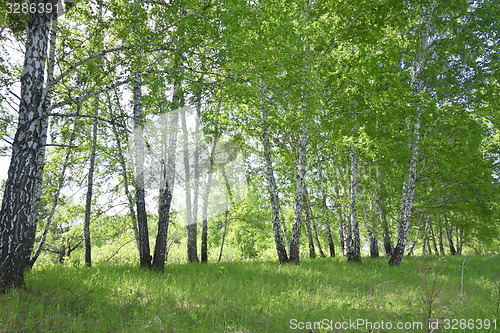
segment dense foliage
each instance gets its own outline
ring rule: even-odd
[[[27,268],[35,264],[41,249],[43,260],[71,263],[98,261],[132,261],[162,270],[165,259],[196,261],[207,257],[211,260],[269,257],[299,263],[299,256],[342,255],[349,261],[361,261],[361,253],[390,258],[390,265],[398,265],[405,253],[435,254],[498,251],[500,230],[499,25],[500,9],[496,1],[404,1],[397,5],[392,1],[215,1],[89,1],[69,1],[64,13],[11,14],[1,4],[0,93],[0,133],[3,139],[2,151],[13,157],[8,177],[4,184],[0,228],[0,280],[0,289],[19,282],[8,282],[9,271],[22,280],[23,265],[10,269],[11,239],[20,239],[16,252],[25,251]],[[33,59],[31,48],[35,34],[44,34],[43,58]],[[30,61],[41,65],[38,82],[25,81]],[[40,90],[35,117],[30,112],[28,94]],[[30,176],[22,177],[22,163],[31,163]],[[32,136],[28,124],[42,123]],[[147,126],[161,126],[152,135]],[[22,198],[13,212],[14,198]],[[25,144],[24,140],[37,140],[35,145]]]

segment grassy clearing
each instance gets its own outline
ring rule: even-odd
[[[425,321],[429,309],[421,297],[435,283],[436,296],[432,305],[431,318],[482,319],[497,320],[497,331],[499,324],[499,278],[488,282],[450,309],[449,308],[461,293],[461,268],[464,257],[413,257],[404,259],[399,268],[388,268],[384,259],[374,260],[365,257],[362,265],[346,263],[343,259],[327,259],[303,260],[300,267],[290,265],[280,266],[274,261],[246,261],[203,264],[168,264],[164,274],[139,269],[135,266],[115,265],[101,265],[89,269],[66,266],[37,267],[26,275],[26,290],[12,291],[0,296],[0,332],[254,332],[289,332],[292,318],[302,322],[328,320],[338,322],[361,319],[373,322]],[[464,290],[471,290],[500,272],[500,256],[472,256],[464,274]],[[332,330],[336,332],[371,331],[365,327],[353,329]],[[323,325],[324,329],[308,330],[315,332],[330,331]],[[373,332],[385,331],[373,328]],[[413,328],[406,331],[419,331]]]

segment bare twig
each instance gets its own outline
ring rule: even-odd
[[[105,260],[105,262],[109,262],[124,246],[132,242],[133,241],[135,241],[135,239],[131,239],[133,240],[130,240],[126,242],[116,249],[116,250],[110,257]]]
[[[474,293],[475,291],[491,281],[499,277],[500,277],[500,270],[499,272],[489,279],[474,288],[468,292],[464,294],[461,294],[448,310],[441,318],[441,320],[443,320],[459,302],[468,296]],[[434,328],[429,332],[434,332],[435,328]]]

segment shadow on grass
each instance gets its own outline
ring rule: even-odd
[[[0,332],[46,332],[50,331],[79,332],[138,332],[288,332],[300,322],[320,322],[323,329],[310,329],[314,332],[328,331],[361,332],[375,331],[365,327],[335,330],[335,324],[359,320],[372,323],[389,322],[419,322],[425,319],[426,309],[420,295],[422,277],[435,278],[444,291],[436,300],[433,316],[437,318],[447,311],[460,290],[462,257],[405,258],[400,267],[390,269],[384,259],[363,258],[363,265],[351,265],[340,259],[328,259],[302,260],[301,266],[279,264],[273,261],[249,261],[200,264],[167,264],[165,273],[142,270],[132,266],[97,266],[92,268],[50,267],[37,269],[27,274],[25,291],[12,291],[0,297]],[[476,319],[495,315],[495,291],[485,287],[452,310],[451,316],[466,315]],[[489,278],[494,271],[493,264],[498,263],[498,256],[486,258],[473,256],[465,272],[468,289]],[[413,328],[406,331],[419,331]]]

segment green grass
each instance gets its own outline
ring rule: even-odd
[[[373,260],[363,257],[363,264],[348,264],[342,259],[303,259],[300,267],[289,265],[282,266],[272,261],[245,261],[203,264],[168,264],[164,274],[123,265],[102,265],[91,268],[76,268],[69,266],[50,266],[37,268],[26,274],[26,290],[12,290],[0,296],[0,332],[291,332],[290,320],[295,319],[300,322],[328,320],[335,322],[362,319],[373,322],[424,321],[428,310],[422,300],[421,294],[436,281],[436,290],[441,290],[433,303],[432,320],[445,316],[450,319],[497,319],[497,331],[500,325],[498,311],[500,281],[498,277],[479,288],[449,310],[461,291],[461,268],[464,257],[405,257],[399,268],[389,268],[384,259]],[[500,272],[500,256],[472,256],[464,274],[464,289],[468,292]],[[357,327],[359,329],[332,330],[336,332],[384,331]],[[302,331],[325,332],[329,330],[321,329]],[[427,278],[427,286],[420,283]]]

